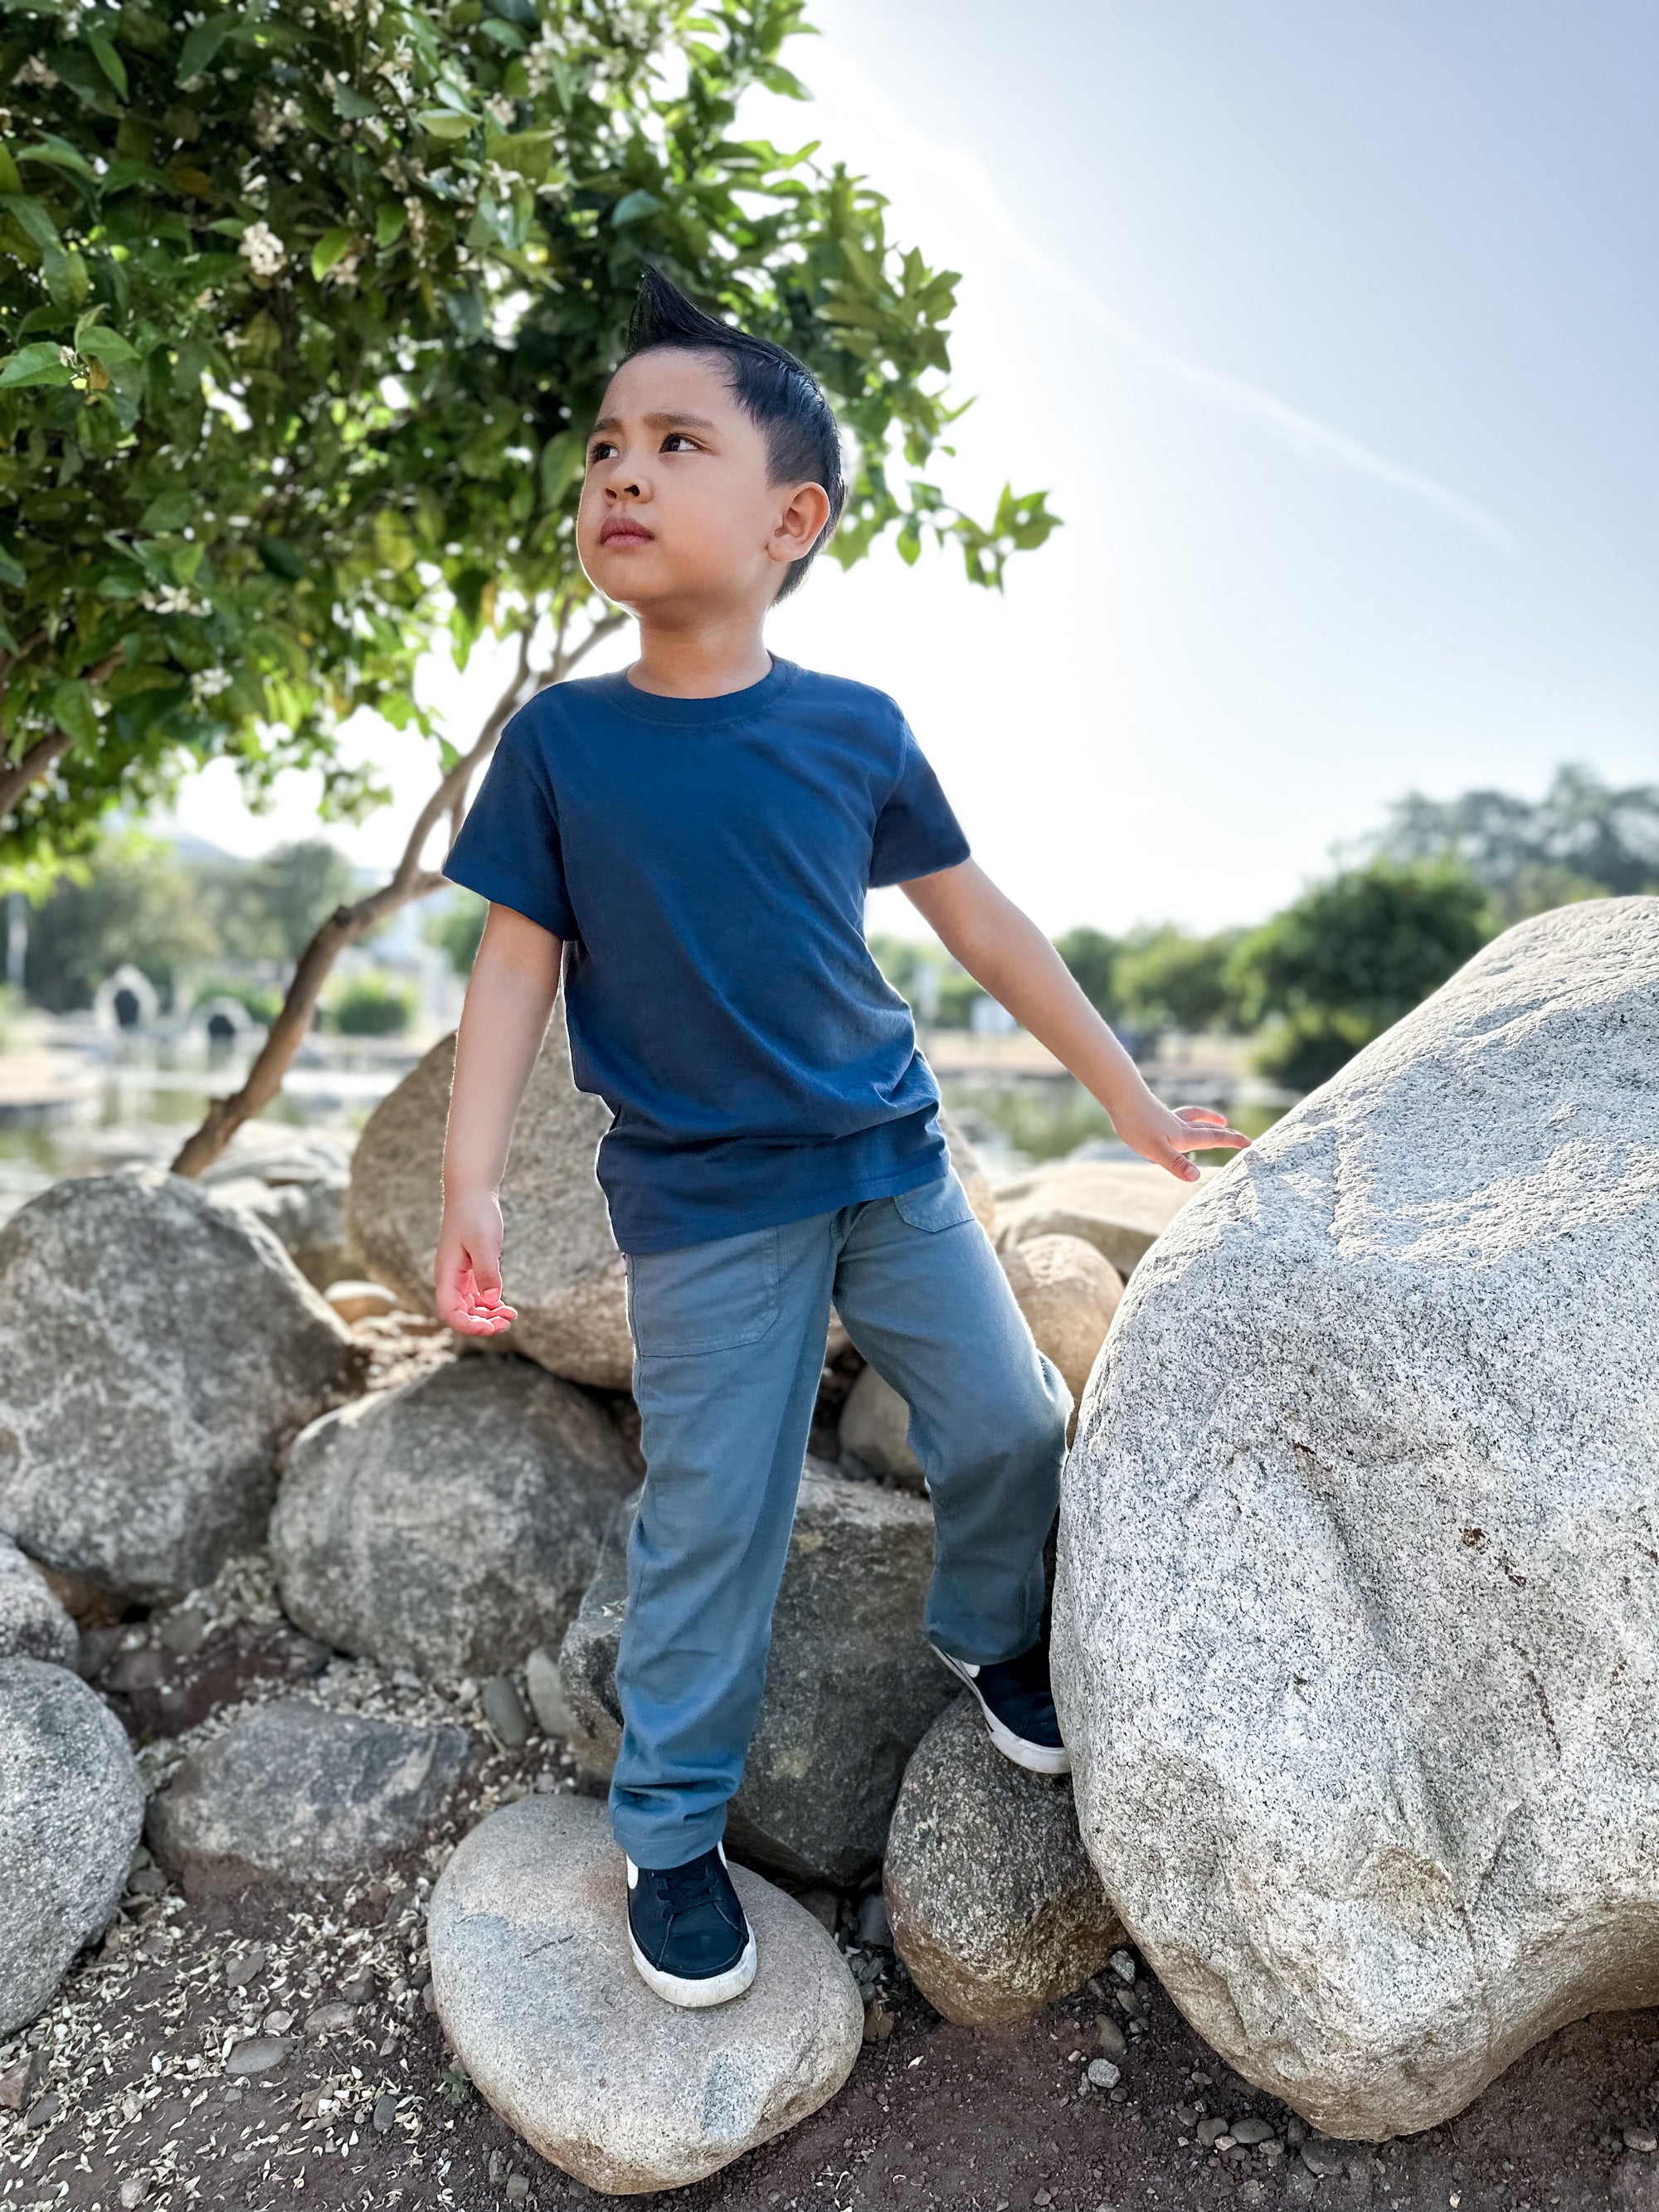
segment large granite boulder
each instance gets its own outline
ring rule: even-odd
[[[230,1552],[262,1540],[282,1450],[299,1429],[354,1388],[360,1362],[348,1333],[268,1232],[184,1179],[149,1170],[60,1182],[31,1201],[0,1229],[0,1528],[45,1563],[142,1599],[164,1600],[210,1581]]]
[[[1652,1340],[1659,1285],[1659,898],[1588,901],[1510,929],[1211,1182],[1136,1271],[1087,1395],[1063,1487],[1054,1670],[1085,1842],[1130,1932],[1187,2015],[1239,2072],[1334,2135],[1374,2138],[1426,2127],[1460,2110],[1528,2045],[1589,2011],[1659,2002],[1659,1407]]]
[[[501,1194],[506,1233],[502,1261],[508,1299],[520,1316],[495,1343],[526,1355],[556,1374],[593,1386],[625,1389],[631,1385],[633,1349],[627,1323],[623,1270],[594,1169],[595,1153],[611,1117],[603,1101],[574,1088],[561,1000],[520,1107]],[[374,1278],[387,1284],[414,1312],[434,1312],[433,1278],[441,1212],[441,1166],[454,1054],[453,1034],[441,1040],[380,1103],[363,1130],[356,1151],[346,1216],[348,1232]]]
[[[103,1930],[117,1908],[143,1819],[145,1793],[125,1733],[113,1714],[76,1675],[29,1656],[0,1659],[0,2039],[32,2021],[49,2001],[77,1950]]]
[[[1124,1931],[1079,1838],[1069,1777],[1042,1777],[1017,1767],[994,1747],[973,1697],[963,1693],[933,1724],[910,1763],[893,1814],[884,1869],[884,1892],[896,1948],[920,1990],[945,2018],[961,2025],[996,2025],[1017,2021],[1069,1994],[1104,1966]]]
[[[157,1857],[198,1890],[235,1886],[263,1875],[300,1883],[330,1882],[360,1873],[420,1844],[443,1811],[464,1772],[471,1743],[466,1730],[454,1726],[428,1727],[332,1711],[306,1698],[292,1697],[257,1707],[187,1757],[151,1805],[147,1833]]]
[[[933,1553],[932,1513],[915,1498],[845,1480],[809,1459],[802,1480],[787,1561],[776,1607],[766,1686],[743,1781],[729,1808],[727,1837],[744,1854],[797,1877],[850,1886],[880,1861],[892,1805],[914,1747],[952,1694],[953,1680],[927,1647],[921,1623]],[[626,1598],[626,1547],[632,1505],[617,1514],[594,1577],[561,1650],[560,1674],[575,1730],[571,1747],[590,1774],[609,1776],[620,1745],[621,1723],[613,1675]]]
[[[1093,1245],[1121,1278],[1127,1278],[1174,1218],[1218,1170],[1202,1168],[1198,1182],[1184,1183],[1152,1163],[1061,1159],[1002,1181],[995,1186],[999,1248],[1053,1234],[1076,1237]]]
[[[349,1184],[352,1141],[328,1130],[282,1129],[260,1121],[245,1125],[224,1155],[204,1171],[200,1180],[221,1204],[233,1204],[250,1212],[271,1231],[302,1273],[319,1291],[354,1272],[358,1264],[344,1231],[344,1208]]]
[[[861,2047],[863,2010],[857,1987],[831,1937],[802,1906],[742,1866],[731,1870],[758,1946],[757,1977],[744,1995],[720,2007],[689,2011],[664,2004],[637,1976],[628,1945],[624,1863],[599,1805],[559,1794],[528,1796],[486,1819],[460,1844],[434,1888],[427,1926],[437,2014],[455,2053],[483,2096],[536,2150],[596,2191],[635,2195],[697,2182],[810,2116],[842,2086]]]
[[[65,1666],[73,1666],[79,1649],[79,1630],[37,1567],[8,1540],[0,1536],[0,1660],[24,1656]]]
[[[312,1424],[293,1446],[270,1525],[271,1550],[285,1611],[307,1633],[342,1650],[430,1674],[493,1674],[520,1666],[534,1647],[562,1639],[592,1574],[605,1528],[636,1479],[617,1426],[588,1395],[521,1358],[464,1357],[401,1387],[361,1400]]]

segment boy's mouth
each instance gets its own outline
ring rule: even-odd
[[[600,532],[600,544],[605,546],[635,544],[642,544],[652,541],[654,533],[632,517],[613,517],[605,523]]]

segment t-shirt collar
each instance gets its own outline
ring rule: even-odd
[[[619,671],[599,680],[608,702],[634,719],[655,724],[685,728],[708,728],[745,721],[772,708],[800,673],[797,664],[775,654],[769,672],[757,683],[732,692],[705,697],[671,696],[647,691],[631,684],[625,671]]]

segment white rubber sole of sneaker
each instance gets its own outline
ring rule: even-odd
[[[1026,1771],[1050,1775],[1071,1772],[1072,1756],[1067,1747],[1040,1745],[1016,1735],[992,1711],[979,1691],[975,1680],[963,1664],[933,1645],[935,1655],[975,1695],[994,1747],[1012,1763]]]
[[[705,2008],[722,2004],[743,1994],[753,1984],[757,1966],[757,1946],[752,1929],[742,1956],[735,1966],[719,1975],[693,1979],[673,1976],[649,1964],[629,1930],[629,1944],[635,1969],[649,1988],[664,2001],[684,2008]]]

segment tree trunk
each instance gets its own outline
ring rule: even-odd
[[[473,775],[489,756],[520,700],[566,677],[599,640],[620,625],[623,617],[611,613],[594,622],[573,649],[565,649],[562,622],[556,635],[552,665],[541,676],[529,682],[530,627],[521,631],[519,666],[471,750],[449,770],[427,802],[410,835],[398,868],[386,885],[360,902],[336,908],[319,928],[301,955],[281,1009],[240,1089],[231,1096],[212,1101],[206,1116],[171,1162],[172,1173],[198,1177],[220,1156],[240,1125],[261,1113],[276,1098],[313,1018],[322,990],[338,954],[387,915],[442,887],[442,874],[420,867],[421,855],[432,830],[447,813],[451,817],[451,836],[459,828]]]

